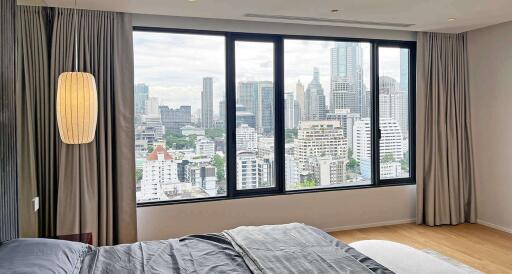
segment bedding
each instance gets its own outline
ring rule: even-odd
[[[255,227],[241,227],[217,234],[191,235],[182,238],[103,247],[94,247],[79,243],[75,243],[59,240],[22,239],[14,240],[0,246],[0,273],[170,273],[280,273],[389,273],[393,272],[353,248],[338,241],[321,230],[302,224],[289,224]],[[46,261],[45,268],[39,268],[39,264],[21,259],[29,257],[39,261]],[[49,247],[54,251],[50,254],[41,251]],[[64,251],[58,250],[61,245]]]

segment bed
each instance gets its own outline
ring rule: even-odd
[[[75,242],[46,239],[16,239],[0,245],[0,273],[172,273],[254,273],[258,274],[275,273],[320,273],[324,274],[333,273],[396,273],[353,247],[339,241],[319,229],[302,224],[294,223],[293,224],[260,226],[254,227],[240,227],[215,234],[192,235],[177,239],[141,242],[113,246],[97,247]],[[367,243],[360,247],[371,253]],[[402,271],[408,269],[398,268]],[[381,257],[378,253],[373,253]]]

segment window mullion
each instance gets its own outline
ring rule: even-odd
[[[372,43],[371,69],[372,73],[371,77],[372,85],[372,135],[371,133],[372,139],[372,184],[376,185],[380,184],[380,151],[379,140],[380,136],[379,115],[379,50],[379,46],[378,42]]]

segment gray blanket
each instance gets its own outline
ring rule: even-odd
[[[301,224],[294,223],[283,225],[272,225],[253,227],[241,227],[223,232],[244,258],[251,271],[256,274],[315,273],[323,274],[334,273],[375,273],[349,253],[352,249],[326,234],[312,227]]]
[[[326,233],[312,227],[297,224],[279,226],[243,227],[227,231],[222,234],[193,235],[177,239],[154,241],[103,247],[93,247],[84,244],[59,240],[41,239],[16,239],[0,245],[0,273],[83,273],[168,273],[183,274],[192,273],[196,274],[207,273],[277,273],[281,274],[292,273],[393,273],[381,265],[350,247],[338,241]]]

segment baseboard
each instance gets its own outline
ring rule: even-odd
[[[501,226],[488,222],[484,221],[479,219],[478,221],[477,219],[477,223],[485,226],[499,230],[505,232],[512,234],[512,228],[508,228]]]
[[[349,230],[367,228],[385,226],[403,224],[411,223],[415,223],[417,219],[407,219],[403,220],[397,220],[381,222],[369,223],[365,224],[353,225],[343,226],[328,228],[323,228],[322,230],[326,232],[333,232],[338,231]]]

